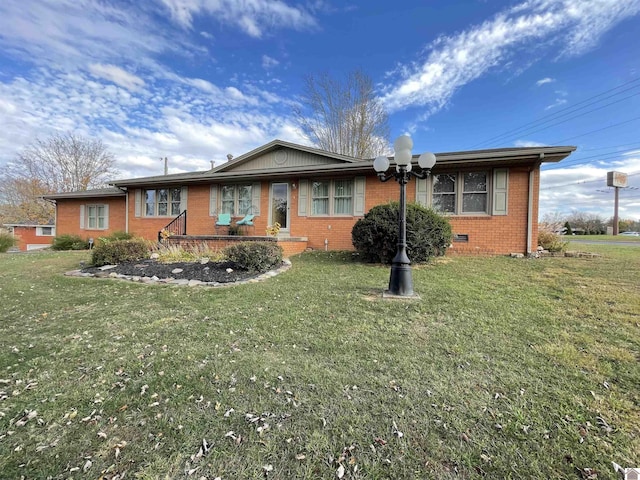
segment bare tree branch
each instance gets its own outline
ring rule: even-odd
[[[45,222],[53,217],[53,207],[38,197],[49,193],[79,191],[104,186],[108,178],[116,174],[114,157],[100,140],[84,138],[71,133],[61,135],[55,135],[46,140],[37,140],[23,149],[18,155],[16,160],[9,163],[4,171],[0,173],[0,213],[5,221],[22,222]]]
[[[325,73],[316,77],[310,76],[305,79],[305,88],[302,108],[295,109],[294,113],[304,134],[321,149],[358,158],[371,158],[389,151],[389,133],[388,116],[381,103],[375,95],[371,79],[359,70],[349,74],[344,85]]]

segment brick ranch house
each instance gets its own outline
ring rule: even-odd
[[[352,250],[351,231],[353,226],[372,206],[399,199],[399,185],[395,182],[381,183],[374,172],[372,160],[361,160],[279,140],[275,140],[208,171],[165,175],[113,181],[108,189],[47,195],[56,205],[56,226],[58,234],[77,234],[85,238],[104,236],[116,231],[125,231],[152,240],[158,239],[159,231],[171,224],[172,242],[207,243],[220,246],[249,237],[264,237],[267,227],[277,222],[282,224],[277,240],[288,256],[310,249]],[[436,154],[437,162],[427,180],[412,179],[407,186],[407,199],[437,209],[449,217],[454,233],[454,242],[448,252],[463,254],[488,254],[529,253],[537,248],[540,165],[544,162],[560,162],[576,149],[572,146],[497,149],[442,153]],[[230,236],[229,227],[217,226],[221,214],[230,214],[232,227],[247,214],[254,214],[253,225],[241,227],[242,237]],[[418,168],[416,155],[413,159],[413,168]]]
[[[37,224],[21,223],[3,224],[16,241],[17,250],[22,251],[28,251],[41,249],[50,247],[56,234],[55,226],[50,224],[43,225]]]

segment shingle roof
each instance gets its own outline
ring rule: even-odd
[[[115,196],[125,196],[126,192],[116,187],[109,187],[105,188],[95,189],[81,191],[69,192],[65,192],[43,195],[42,198],[51,200],[62,199],[85,198]]]

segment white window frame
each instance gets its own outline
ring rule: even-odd
[[[460,174],[460,197],[459,202],[461,215],[489,215],[490,209],[490,199],[489,195],[490,189],[490,180],[491,176],[488,171],[475,171],[471,172],[465,172]],[[485,191],[464,191],[464,178],[465,174],[485,174]],[[465,195],[485,195],[485,207],[484,211],[464,211],[464,199]]]
[[[339,179],[313,179],[309,181],[309,217],[350,217],[354,216],[354,212],[356,197],[355,189],[356,187],[354,178],[343,178]],[[348,213],[336,213],[336,198],[351,198],[351,211]],[[313,203],[314,199],[328,199],[328,213],[317,214],[313,212]],[[314,197],[313,192],[314,194],[313,184],[317,182],[320,183],[326,183],[329,185],[328,192],[328,197]],[[336,193],[337,182],[349,182],[351,185],[351,196],[338,196]]]
[[[440,214],[451,216],[491,216],[492,172],[489,170],[475,170],[471,171],[441,172],[436,175],[455,175],[455,192],[445,194],[448,195],[455,195],[455,212],[446,212],[437,210]],[[468,212],[463,210],[464,202],[464,194],[484,194],[486,197],[486,206],[484,211],[478,211]],[[485,175],[486,179],[486,191],[464,191],[464,182],[465,174],[475,174],[480,173]],[[429,177],[429,205],[434,208],[433,197],[438,194],[433,191],[434,185],[433,177]]]
[[[150,189],[142,189],[142,202],[143,212],[145,217],[175,217],[182,213],[182,201],[183,189],[180,187],[160,187],[162,188]],[[149,209],[151,202],[147,201],[147,192],[154,192],[153,197],[153,210],[150,214]],[[159,192],[163,190],[167,190],[167,202],[159,202]],[[160,205],[166,203],[167,213],[165,214],[159,214],[160,209]],[[173,195],[175,191],[179,192],[177,201]],[[177,204],[177,214],[174,208]]]
[[[84,206],[84,229],[91,230],[108,230],[108,208],[106,204],[88,204]],[[91,218],[95,219],[95,225],[91,226]],[[95,213],[92,217],[91,213],[92,209],[95,209]],[[100,219],[102,219],[102,227],[100,227]],[[99,214],[100,209],[102,209],[102,215]]]
[[[251,183],[247,184],[244,183],[240,184],[228,184],[220,185],[219,190],[219,195],[220,213],[228,213],[234,216],[243,216],[252,213],[253,207],[253,184]],[[240,197],[240,193],[243,187],[244,188],[248,189],[248,199],[243,200],[250,202],[244,208],[240,208],[243,201]],[[232,189],[233,193],[233,198],[225,199],[224,194],[226,189]],[[224,208],[225,202],[230,202],[233,201],[233,207],[231,212]]]
[[[53,226],[40,226],[36,227],[36,236],[55,236],[55,227]],[[44,233],[45,229],[49,229],[50,233]]]

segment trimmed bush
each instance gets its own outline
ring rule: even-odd
[[[15,246],[16,242],[15,238],[11,234],[5,233],[0,233],[0,253],[4,253],[8,251],[11,247]]]
[[[568,242],[562,240],[561,236],[550,231],[544,230],[540,230],[538,234],[538,245],[542,246],[546,250],[550,252],[561,252],[565,251],[568,244]]]
[[[107,242],[121,240],[129,240],[134,238],[133,234],[122,231],[116,231],[105,237],[101,237],[100,236],[99,241],[103,242]]]
[[[352,230],[352,243],[363,260],[367,262],[390,264],[397,251],[399,205],[397,201],[387,204],[375,206],[361,219],[357,221]],[[407,205],[406,229],[407,233],[407,253],[412,262],[418,263],[427,262],[431,257],[444,255],[452,240],[451,227],[447,219],[433,210],[412,203]]]
[[[54,250],[84,250],[89,248],[89,244],[88,241],[83,239],[78,235],[64,234],[55,237],[51,247]]]
[[[133,239],[131,240],[117,240],[105,242],[100,241],[92,251],[91,261],[92,265],[97,266],[109,265],[139,261],[150,257],[149,243],[145,240],[141,239]]]
[[[223,252],[226,258],[236,263],[239,267],[249,271],[264,272],[278,265],[282,262],[283,254],[282,248],[274,242],[241,242],[236,244],[226,247]]]

